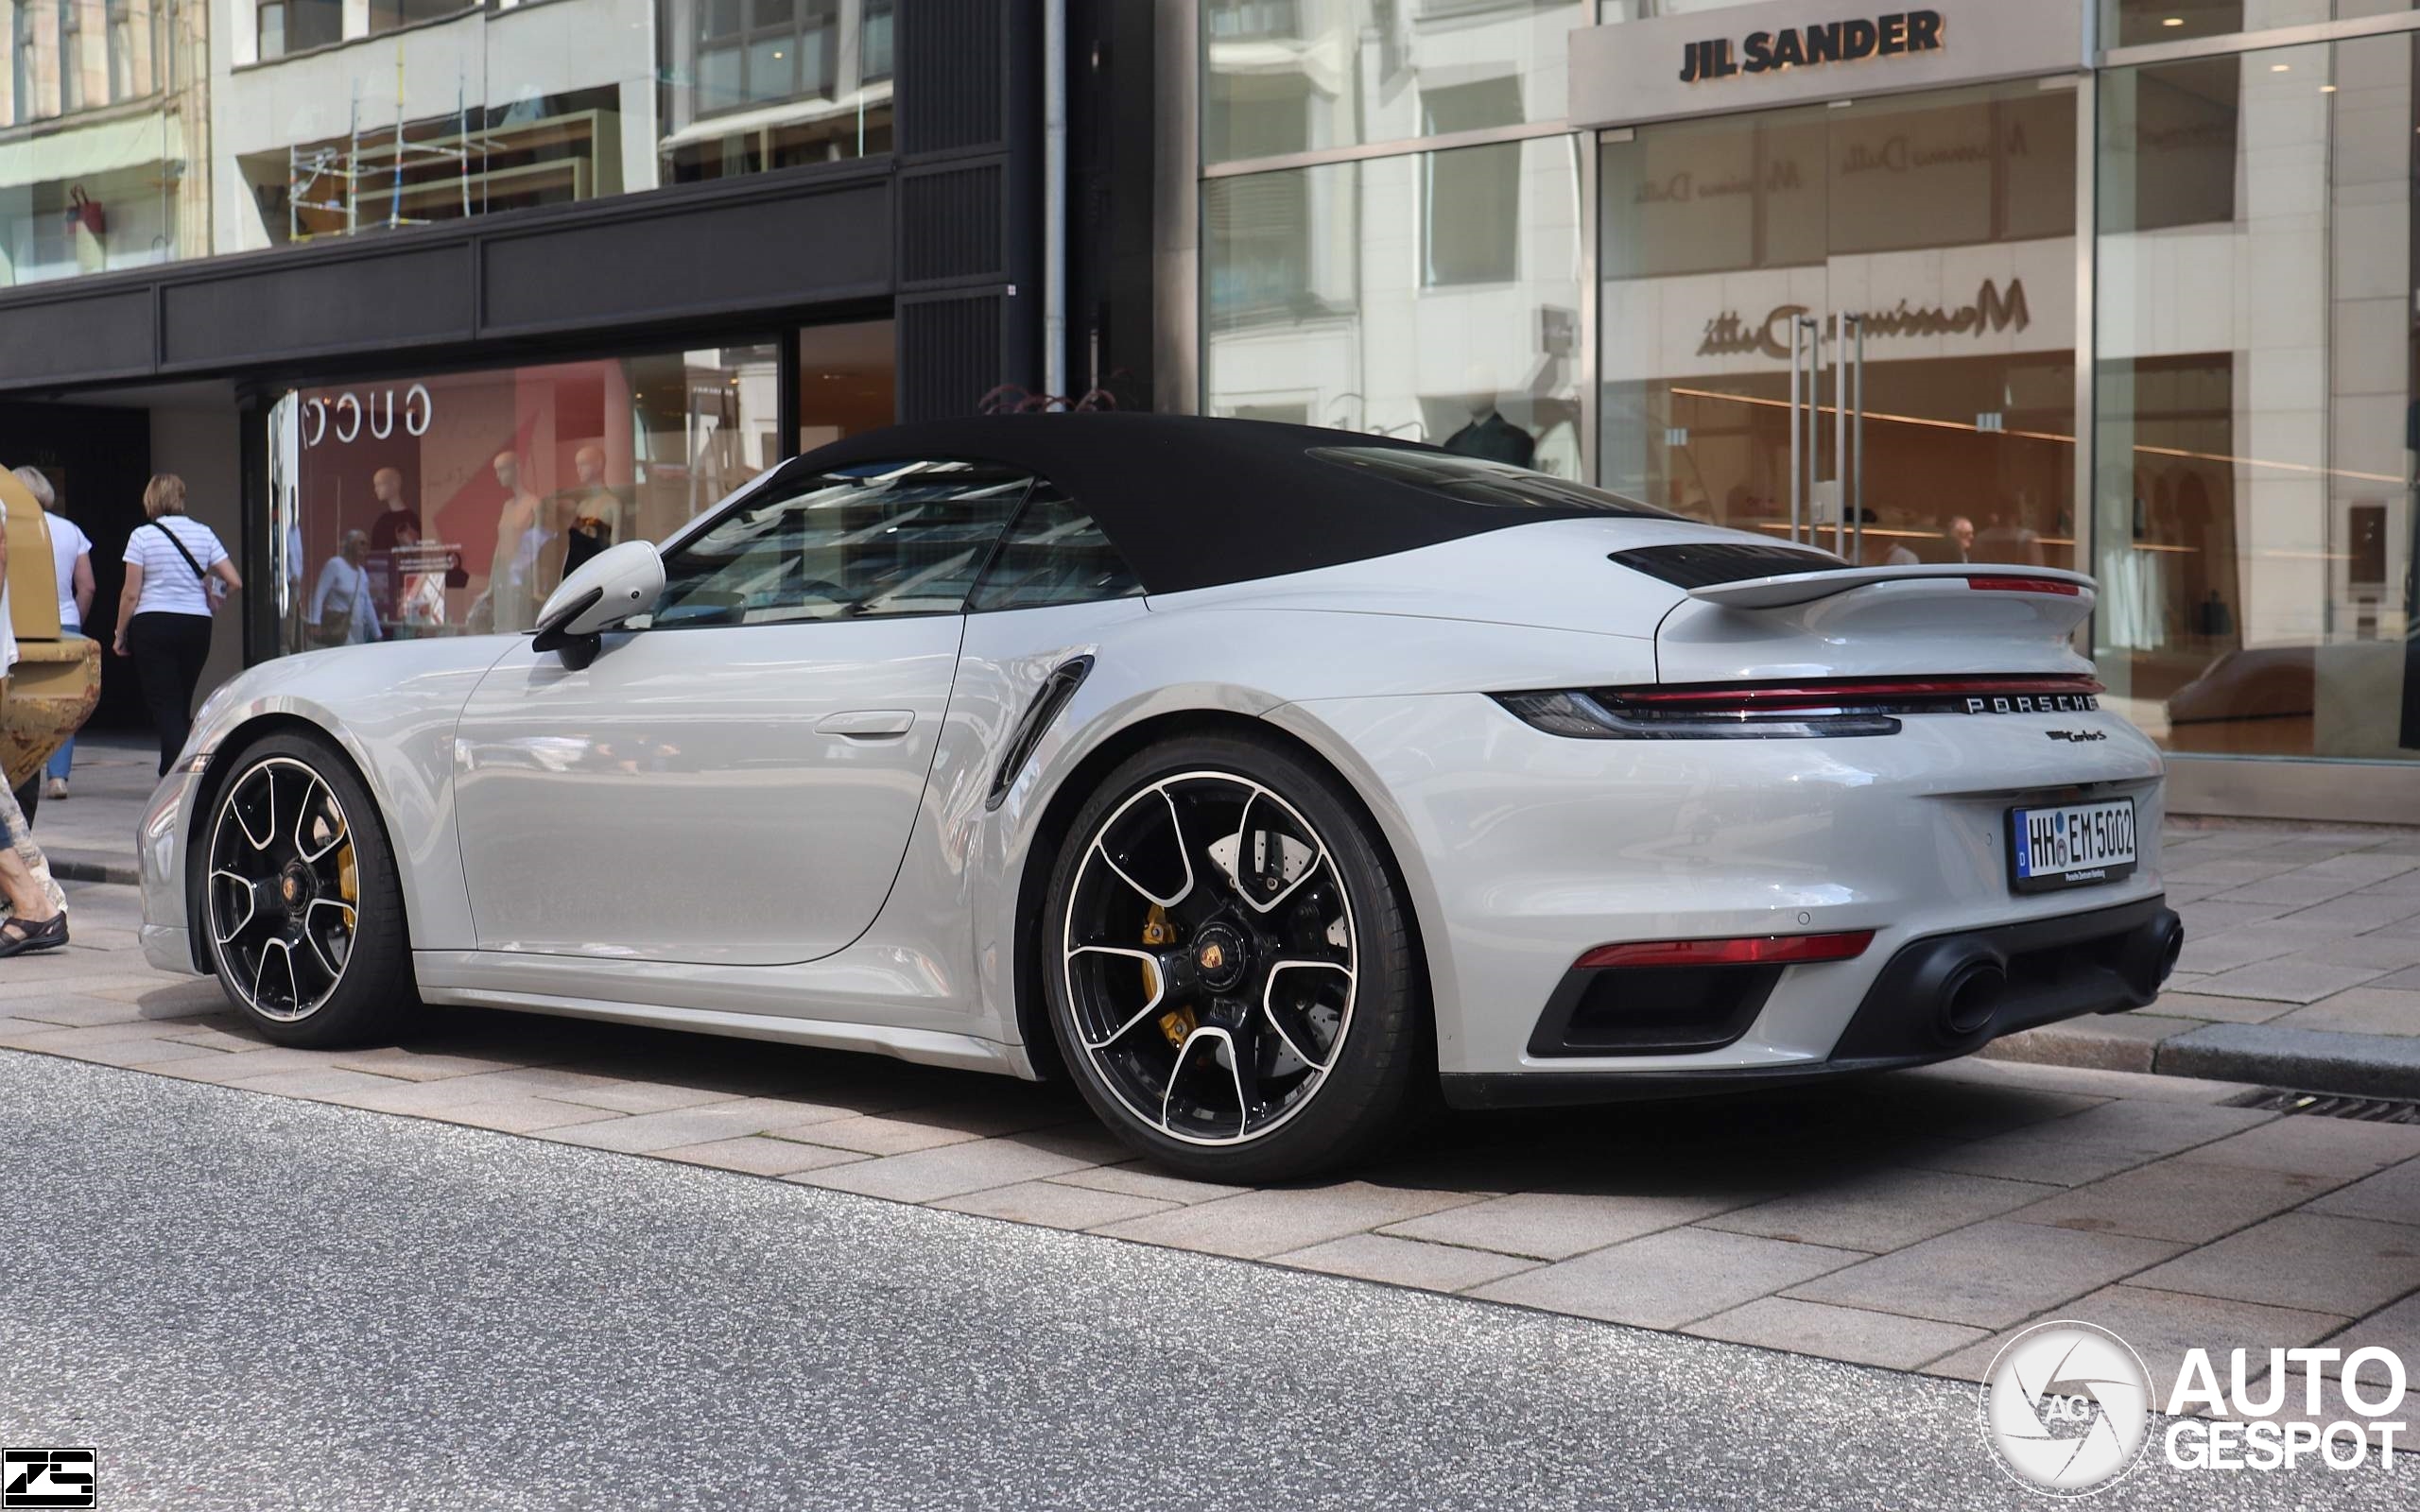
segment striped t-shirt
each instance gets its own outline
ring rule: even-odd
[[[201,577],[195,574],[195,564],[206,573],[228,555],[214,533],[205,525],[185,516],[164,515],[132,530],[122,558],[126,564],[142,567],[143,578],[135,613],[164,612],[208,616],[213,610]],[[189,564],[165,535],[172,530],[194,560]]]

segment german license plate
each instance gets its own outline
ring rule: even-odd
[[[2015,808],[2008,811],[2011,837],[2011,883],[2015,893],[2033,893],[2115,882],[2132,874],[2136,865],[2136,820],[2135,801],[2131,799]]]

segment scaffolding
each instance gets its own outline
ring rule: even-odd
[[[331,143],[289,146],[286,199],[289,242],[304,242],[321,234],[351,235],[366,228],[393,228],[429,223],[426,218],[404,214],[407,174],[416,198],[432,180],[418,176],[420,170],[436,168],[435,181],[442,182],[448,168],[458,186],[461,216],[473,215],[474,156],[483,165],[499,140],[487,129],[472,130],[466,83],[458,74],[453,134],[414,142],[406,117],[405,63],[400,43],[396,55],[395,119],[391,129],[362,128],[360,80],[354,78],[346,137]],[[342,216],[339,232],[313,231],[304,218],[310,213]],[[386,215],[364,219],[362,201],[377,199],[384,180]]]

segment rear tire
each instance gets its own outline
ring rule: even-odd
[[[390,1038],[418,1002],[398,871],[374,802],[348,763],[322,737],[280,732],[261,739],[236,755],[196,836],[200,850],[201,928],[221,988],[248,1021],[273,1043],[308,1048],[332,1048]]]
[[[1220,1182],[1292,1180],[1366,1158],[1401,1129],[1418,1102],[1426,1070],[1426,1000],[1408,903],[1380,843],[1341,782],[1273,739],[1222,734],[1176,738],[1147,748],[1115,769],[1078,813],[1051,872],[1038,945],[1055,1037],[1072,1077],[1100,1120],[1131,1147],[1175,1173]]]

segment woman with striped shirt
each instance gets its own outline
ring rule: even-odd
[[[131,532],[123,558],[127,572],[119,607],[114,648],[120,656],[131,656],[160,743],[160,774],[164,775],[190,733],[194,696],[209,649],[214,611],[242,583],[224,547],[209,527],[186,516],[184,481],[172,473],[152,476],[143,494],[147,522]]]

